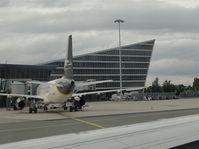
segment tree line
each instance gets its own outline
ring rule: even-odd
[[[199,91],[199,78],[194,78],[192,86],[191,85],[187,86],[186,86],[182,84],[176,85],[171,82],[171,80],[165,80],[162,85],[160,85],[158,77],[156,77],[154,81],[153,80],[152,85],[146,88],[145,89],[145,93],[163,92],[175,92],[177,96],[178,95],[183,92],[190,91]]]

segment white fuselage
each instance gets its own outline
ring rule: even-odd
[[[45,104],[62,103],[72,98],[72,95],[74,88],[73,86],[69,86],[72,80],[61,78],[62,79],[57,79],[46,83],[40,84],[37,89],[37,95],[41,96],[43,99],[44,104]],[[69,88],[66,89],[70,90],[66,92],[68,93],[64,93],[59,90],[59,87],[61,87],[61,85],[65,85]],[[63,84],[60,84],[61,83]]]

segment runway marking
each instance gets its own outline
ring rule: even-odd
[[[42,126],[37,126],[22,128],[16,128],[6,129],[0,130],[0,133],[9,132],[13,132],[27,130],[41,129],[46,128],[52,127],[67,126],[67,124],[65,123],[61,124],[54,124]],[[86,121],[76,118],[68,117],[71,118],[73,120],[83,123],[93,126],[99,128],[106,128],[102,126],[91,122]]]
[[[72,119],[80,122],[83,123],[93,126],[99,128],[106,128],[98,124],[87,121],[80,119],[76,118],[72,118]]]
[[[59,113],[58,114],[67,118],[69,118],[76,121],[87,124],[88,125],[93,126],[98,128],[102,128],[100,129],[104,128],[106,128],[98,124],[87,121],[77,118],[72,117],[67,114]]]

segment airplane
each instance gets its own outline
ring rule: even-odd
[[[66,56],[64,66],[64,73],[62,77],[48,82],[32,81],[28,81],[28,83],[38,84],[36,95],[11,94],[1,93],[0,92],[0,96],[15,97],[19,97],[16,101],[15,108],[22,109],[25,107],[25,102],[24,98],[28,99],[32,99],[29,103],[29,113],[33,113],[31,112],[37,113],[37,109],[39,108],[44,110],[48,110],[48,106],[51,104],[61,104],[62,106],[65,110],[69,107],[70,111],[77,111],[78,107],[81,109],[81,107],[85,104],[85,100],[81,98],[79,99],[80,96],[91,94],[98,94],[108,92],[113,92],[113,90],[109,91],[100,91],[81,93],[76,93],[76,88],[89,85],[102,83],[111,82],[112,80],[95,81],[91,82],[85,82],[77,84],[76,84],[74,79],[73,81],[73,71],[72,56],[73,58],[72,51],[72,35],[69,35],[68,40],[68,48],[66,54]],[[78,98],[78,100],[73,100],[71,99],[75,99]]]

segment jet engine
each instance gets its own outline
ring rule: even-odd
[[[25,106],[25,99],[23,98],[17,98],[14,105],[14,110],[22,110]]]

